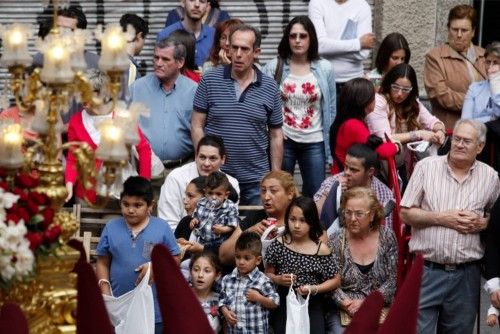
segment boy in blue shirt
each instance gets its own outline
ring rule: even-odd
[[[178,262],[180,251],[173,234],[167,222],[159,218],[151,216],[153,204],[153,190],[150,182],[145,178],[138,176],[134,176],[127,179],[123,185],[120,201],[121,210],[123,217],[113,218],[106,225],[103,231],[96,251],[98,256],[96,267],[96,274],[99,281],[99,286],[103,294],[113,295],[117,297],[135,288],[147,271],[151,260],[151,252],[155,244],[164,244]],[[153,283],[153,290],[155,314],[155,334],[163,333],[162,320],[156,294],[156,288]]]

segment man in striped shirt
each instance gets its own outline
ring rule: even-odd
[[[477,161],[476,157],[484,147],[486,132],[485,124],[471,120],[460,120],[455,124],[449,156],[436,156],[427,158],[419,162],[416,166],[401,203],[401,214],[404,222],[412,226],[412,238],[410,242],[410,251],[419,252],[424,256],[425,263],[420,295],[419,316],[417,333],[435,333],[436,327],[440,333],[469,333],[473,331],[476,309],[479,299],[480,272],[478,261],[482,258],[484,250],[480,240],[479,232],[485,229],[488,223],[489,212],[500,192],[500,183],[496,171],[482,162]]]
[[[195,94],[191,134],[194,147],[205,134],[215,135],[223,138],[227,151],[227,160],[221,170],[233,176],[239,181],[240,189],[240,204],[247,205],[256,205],[260,203],[260,182],[264,174],[268,172],[270,168],[277,170],[281,169],[283,153],[283,142],[282,125],[283,121],[281,100],[276,82],[253,65],[260,53],[260,31],[248,25],[240,25],[230,34],[231,64],[208,72],[203,77]]]

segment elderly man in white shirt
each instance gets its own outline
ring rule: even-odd
[[[171,171],[166,178],[164,183],[161,188],[161,192],[158,202],[158,216],[168,222],[174,232],[179,222],[186,214],[183,203],[184,193],[187,186],[191,180],[199,176],[206,176],[215,171],[218,171],[225,161],[226,155],[223,140],[218,136],[207,135],[201,139],[197,147],[195,161],[177,168]],[[230,175],[226,174],[234,190],[239,194],[240,191],[238,181]]]
[[[480,240],[480,232],[486,228],[490,211],[500,192],[500,182],[496,171],[488,165],[476,160],[476,156],[480,153],[484,146],[486,137],[486,126],[478,121],[461,119],[457,122],[453,132],[451,148],[448,156],[435,156],[427,158],[417,163],[401,203],[401,215],[404,222],[412,226],[412,237],[409,245],[411,252],[420,252],[424,259],[424,270],[422,280],[419,307],[418,327],[417,332],[423,334],[440,333],[472,333],[479,299],[480,270],[479,263],[484,253],[484,247]]]

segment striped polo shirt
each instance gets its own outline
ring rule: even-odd
[[[222,167],[223,171],[235,177],[241,183],[260,182],[264,174],[270,170],[268,128],[281,128],[283,123],[282,108],[281,100],[276,82],[271,78],[265,75],[254,66],[257,76],[256,81],[251,83],[237,99],[235,88],[235,81],[231,76],[231,65],[213,69],[204,75],[195,94],[194,107],[195,111],[207,114],[204,134],[216,135],[223,138],[227,153],[226,162]]]

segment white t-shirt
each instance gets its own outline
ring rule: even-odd
[[[311,72],[305,75],[301,75],[289,74],[282,82],[280,89],[283,102],[283,115],[284,119],[283,130],[286,137],[300,143],[315,143],[323,141],[321,106],[320,104],[321,98],[321,91],[317,80],[313,73]]]

